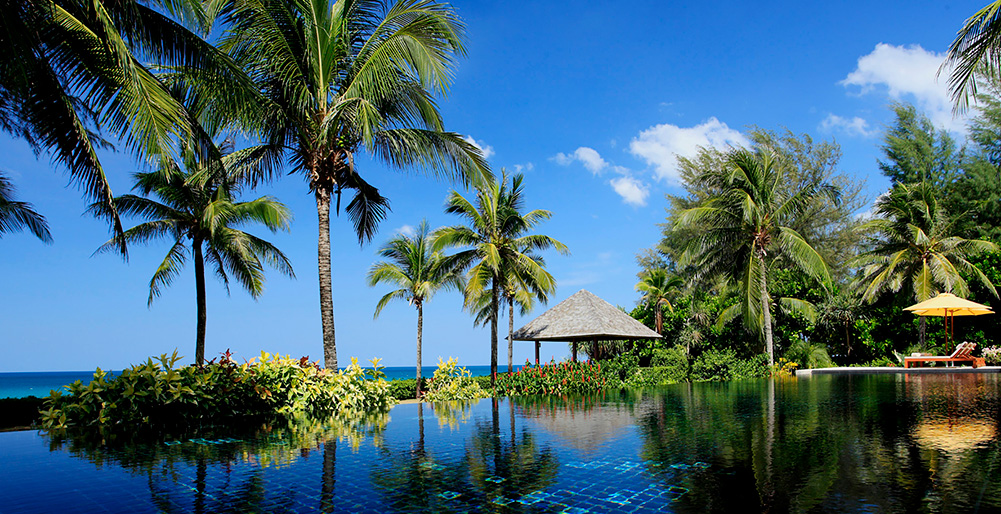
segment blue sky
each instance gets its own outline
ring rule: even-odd
[[[871,198],[888,187],[876,164],[892,101],[912,101],[938,125],[962,137],[963,120],[952,117],[944,84],[934,74],[958,27],[982,5],[975,2],[718,2],[682,5],[666,2],[457,2],[452,3],[468,26],[468,56],[459,62],[452,91],[440,104],[448,129],[468,135],[484,150],[494,169],[521,170],[526,176],[527,207],[550,209],[554,217],[538,229],[569,245],[572,256],[546,256],[560,287],[550,306],[583,288],[627,309],[637,304],[635,254],[656,243],[668,193],[677,193],[675,155],[692,155],[697,146],[741,144],[750,126],[809,134],[818,139],[835,139],[843,148],[842,171],[866,179]],[[27,234],[8,234],[0,242],[0,371],[116,369],[177,348],[182,355],[193,356],[195,321],[193,273],[191,267],[148,309],[148,281],[169,247],[166,243],[133,248],[127,264],[114,255],[90,255],[108,236],[106,224],[83,215],[87,202],[45,155],[37,159],[24,143],[0,135],[0,168],[16,183],[19,199],[30,202],[49,219],[55,243],[47,246]],[[331,220],[335,317],[340,360],[380,358],[390,366],[413,366],[416,311],[404,302],[387,307],[377,321],[372,319],[375,304],[388,287],[368,288],[364,278],[381,244],[396,232],[409,230],[426,217],[433,227],[459,222],[443,213],[442,204],[452,185],[409,172],[399,173],[361,156],[358,167],[391,201],[393,210],[371,245],[358,246],[345,216]],[[208,278],[207,357],[231,348],[240,359],[265,351],[322,358],[317,285],[315,204],[300,176],[289,176],[250,195],[274,194],[296,213],[291,232],[273,235],[251,228],[283,249],[293,262],[297,280],[269,272],[266,292],[257,302],[235,287],[228,298],[220,282]],[[463,365],[489,364],[489,331],[473,328],[457,293],[442,293],[425,306],[424,363],[432,366],[439,357],[456,356]],[[125,153],[102,156],[116,195],[128,192],[136,163]],[[560,358],[568,353],[564,343],[543,343],[543,356]],[[532,356],[532,343],[515,342],[515,363]],[[516,328],[544,310],[540,306],[529,317],[516,319]]]

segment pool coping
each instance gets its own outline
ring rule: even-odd
[[[930,367],[926,368],[918,367],[913,368],[893,367],[844,367],[809,369],[796,370],[795,375],[799,377],[807,378],[813,375],[864,374],[922,374],[979,373],[1001,373],[1001,366],[987,366],[976,368],[964,366],[956,366],[954,367]]]

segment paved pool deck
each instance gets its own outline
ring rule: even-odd
[[[834,375],[843,374],[939,374],[962,373],[1001,373],[1001,366],[987,366],[976,368],[966,366],[942,367],[915,367],[911,368],[895,367],[843,367],[796,370],[796,377],[807,378],[814,375],[830,374]]]

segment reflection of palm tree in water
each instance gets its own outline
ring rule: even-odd
[[[548,448],[539,449],[530,431],[524,429],[519,433],[515,424],[514,407],[510,406],[510,438],[502,434],[500,406],[494,399],[491,422],[477,423],[466,447],[464,457],[451,462],[438,458],[433,447],[426,447],[423,428],[423,407],[418,407],[418,439],[408,451],[394,453],[385,448],[386,457],[373,463],[372,482],[383,495],[382,503],[390,510],[441,512],[463,512],[473,505],[486,505],[497,497],[518,498],[532,492],[545,489],[555,481],[559,463],[554,452]],[[510,504],[508,508],[526,507],[521,504]],[[454,495],[455,501],[447,500]]]
[[[327,513],[334,512],[335,508],[335,498],[334,493],[336,482],[336,461],[337,437],[328,440],[323,443],[323,457],[321,481],[321,499],[320,508],[321,512]]]

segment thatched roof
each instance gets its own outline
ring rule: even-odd
[[[602,299],[585,290],[581,290],[547,311],[514,333],[514,340],[537,341],[576,341],[638,339],[658,339],[660,335]]]

